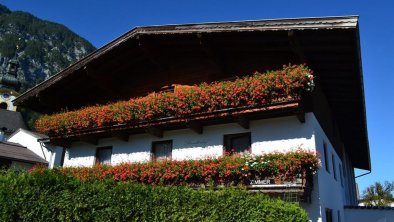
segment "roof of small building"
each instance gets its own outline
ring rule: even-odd
[[[394,210],[394,207],[392,207],[386,206],[388,207],[380,206],[345,206],[345,209],[353,209],[370,210]]]
[[[27,128],[24,121],[22,116],[20,112],[13,111],[2,109],[0,109],[0,129],[1,129],[6,132],[10,132],[10,133],[14,132],[18,129],[20,128],[25,129]]]
[[[48,164],[48,162],[36,154],[34,152],[19,144],[10,142],[2,141],[0,141],[0,158],[2,158],[14,160],[22,162],[33,163],[37,163]]]
[[[16,135],[21,132],[24,133],[28,134],[38,139],[43,139],[48,138],[48,136],[43,134],[31,131],[26,129],[20,128],[19,129],[10,135],[9,138],[10,138]]]

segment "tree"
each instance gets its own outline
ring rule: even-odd
[[[390,206],[390,204],[394,202],[394,198],[392,193],[394,190],[394,182],[390,182],[386,181],[383,184],[379,182],[375,182],[375,184],[371,185],[364,190],[363,195],[363,202],[364,202],[366,206]]]

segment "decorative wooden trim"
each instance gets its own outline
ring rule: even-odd
[[[303,102],[301,101],[300,100],[299,105],[296,112],[296,116],[297,118],[300,122],[301,123],[305,123],[306,119],[305,121],[305,106]]]
[[[98,144],[98,138],[96,137],[82,137],[81,136],[80,141],[83,142],[93,145],[97,146]]]
[[[127,133],[113,133],[112,136],[117,138],[125,142],[128,142],[130,139],[130,135]]]
[[[80,141],[80,137],[89,137],[94,136],[100,138],[108,137],[114,134],[121,133],[133,134],[140,133],[148,133],[162,139],[163,130],[182,129],[189,128],[188,123],[194,121],[199,122],[203,125],[211,125],[235,122],[234,116],[238,116],[243,115],[251,120],[285,116],[290,116],[295,114],[299,105],[299,100],[292,100],[290,101],[285,101],[267,105],[260,107],[248,107],[229,109],[203,113],[194,114],[184,117],[171,117],[137,123],[123,124],[82,130],[66,134],[49,135],[51,141],[59,141],[57,142],[68,140],[70,145],[72,141]]]
[[[163,130],[160,129],[155,127],[149,127],[145,129],[145,132],[151,135],[155,136],[159,138],[163,138]]]
[[[237,122],[238,124],[245,129],[249,129],[250,127],[250,122],[248,118],[244,115],[240,115],[239,117],[238,115]]]

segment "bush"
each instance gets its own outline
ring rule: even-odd
[[[18,175],[12,172],[7,172],[0,175],[0,221],[287,221],[309,221],[306,212],[297,205],[284,202],[277,199],[271,199],[261,194],[253,194],[241,189],[235,189],[229,188],[218,191],[194,190],[187,187],[172,187],[150,186],[110,180],[98,181],[83,181],[70,176],[66,176],[56,170],[45,170],[39,173],[23,173]]]

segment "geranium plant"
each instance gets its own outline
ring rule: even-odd
[[[302,91],[311,91],[313,88],[313,78],[312,71],[304,65],[285,65],[281,70],[269,71],[262,73],[257,72],[253,75],[240,78],[234,81],[225,81],[209,83],[204,83],[190,87],[185,87],[173,92],[166,92],[151,94],[145,97],[133,98],[127,101],[121,101],[104,105],[99,105],[83,108],[79,110],[64,112],[52,115],[44,115],[36,121],[36,129],[40,132],[46,134],[65,134],[81,130],[123,124],[131,124],[168,117],[186,117],[193,114],[216,111],[230,108],[251,107],[256,107],[276,102],[299,99]]]
[[[278,178],[283,181],[290,181],[298,177],[309,177],[316,173],[320,165],[320,161],[318,155],[313,152],[302,150],[298,150],[285,153],[269,153],[261,155],[227,155],[217,158],[210,158],[198,160],[188,160],[176,161],[166,160],[153,162],[137,163],[125,163],[117,166],[103,165],[97,165],[90,167],[58,168],[63,174],[73,176],[83,180],[95,180],[112,179],[116,181],[126,181],[145,184],[156,185],[189,185],[193,186],[208,185],[248,185],[250,180],[264,178]],[[43,173],[42,168],[36,168],[31,171],[33,173]]]

